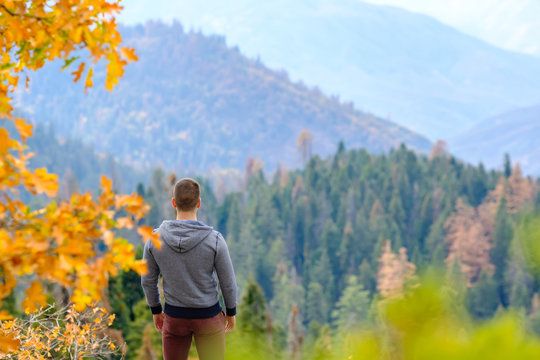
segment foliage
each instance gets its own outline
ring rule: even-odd
[[[516,266],[506,266],[511,261],[519,265],[516,253],[509,250],[513,239],[513,225],[520,221],[521,213],[529,211],[534,201],[537,185],[522,176],[517,167],[508,179],[501,173],[465,164],[442,151],[428,158],[402,146],[388,154],[374,155],[364,150],[346,150],[342,143],[334,155],[324,160],[314,155],[301,170],[289,171],[282,168],[268,183],[262,172],[246,168],[244,187],[240,191],[227,193],[221,202],[205,209],[207,216],[216,219],[215,223],[227,240],[241,289],[246,288],[250,274],[262,288],[275,326],[287,329],[291,307],[297,306],[304,333],[312,321],[318,321],[321,326],[328,322],[347,286],[346,278],[353,275],[369,294],[369,301],[380,295],[400,296],[406,283],[415,283],[414,273],[423,271],[431,264],[452,268],[457,264],[459,274],[467,279],[470,304],[477,294],[481,299],[488,288],[493,296],[492,285],[476,290],[482,268],[490,275],[497,267],[497,276],[485,278],[495,282],[495,308],[509,306],[510,283],[520,284],[528,275],[520,275],[512,282]],[[153,203],[157,187],[142,188],[148,202]],[[480,311],[473,316],[483,317],[479,306],[470,306],[471,311]],[[213,197],[211,188],[206,188],[202,198]],[[527,280],[527,286],[538,286]]]
[[[162,357],[161,345],[161,334],[155,330],[151,313],[144,297],[142,297],[138,302],[133,305],[132,309],[134,316],[133,320],[129,322],[128,330],[130,330],[128,333],[124,334],[128,348],[126,359],[137,359],[160,358]]]
[[[352,330],[365,326],[367,323],[370,303],[369,292],[363,289],[362,285],[358,284],[358,279],[354,276],[350,276],[347,281],[347,286],[344,290],[340,299],[336,305],[336,309],[332,314],[338,330],[344,334]]]
[[[2,279],[0,286],[0,299],[8,297],[20,278],[30,282],[22,306],[26,313],[31,313],[46,305],[43,282],[57,284],[71,290],[71,299],[76,311],[83,311],[86,307],[102,297],[102,290],[107,284],[107,277],[116,275],[118,269],[133,269],[139,273],[145,272],[145,263],[134,259],[133,245],[115,235],[115,229],[132,228],[148,210],[141,197],[134,195],[115,195],[112,189],[112,182],[102,176],[99,197],[94,200],[90,193],[73,195],[66,201],[53,201],[43,208],[36,211],[20,199],[20,193],[23,189],[33,195],[44,194],[51,198],[56,196],[59,185],[56,175],[48,173],[45,168],[30,170],[28,162],[32,155],[27,152],[26,142],[33,132],[33,126],[22,119],[14,117],[11,98],[25,72],[41,69],[48,62],[63,58],[65,68],[78,61],[79,67],[73,73],[76,82],[81,78],[87,63],[72,55],[73,51],[85,49],[94,63],[104,58],[107,62],[105,86],[109,91],[122,75],[128,61],[137,60],[133,50],[120,46],[122,39],[117,30],[114,16],[121,8],[118,3],[103,0],[9,1],[0,3],[0,118],[12,124],[17,134],[12,136],[5,125],[0,128],[0,241],[0,267]],[[17,341],[13,333],[0,337],[0,352],[12,351],[17,357]],[[92,86],[93,67],[88,67],[85,78],[85,89]],[[139,228],[139,233],[146,239],[157,240],[147,228]],[[4,310],[1,316],[2,320],[10,318]]]
[[[108,328],[114,320],[115,315],[107,312],[105,308],[93,304],[91,308],[86,308],[83,312],[79,312],[71,305],[58,309],[53,305],[49,305],[23,319],[16,319],[2,322],[0,331],[2,336],[16,339],[19,343],[18,353],[0,354],[0,359],[16,359],[27,360],[56,358],[71,359],[79,359],[89,357],[96,359],[107,359],[112,354],[118,353],[121,349],[116,345],[109,333]]]
[[[531,262],[535,253],[535,222],[527,219],[534,203],[535,184],[515,170],[508,179],[503,174],[464,164],[444,152],[428,158],[402,147],[387,154],[372,155],[363,150],[346,150],[342,144],[334,156],[324,160],[314,155],[307,163],[305,169],[288,171],[282,168],[268,183],[261,171],[247,167],[242,190],[225,194],[221,202],[216,203],[210,185],[202,193],[205,216],[224,234],[230,248],[241,291],[253,296],[240,300],[238,329],[227,337],[227,358],[290,358],[301,350],[303,358],[346,358],[357,350],[378,357],[394,351],[392,359],[406,356],[390,345],[396,343],[392,322],[383,311],[389,304],[400,303],[410,308],[411,295],[426,287],[444,295],[430,295],[432,290],[421,293],[431,298],[424,306],[442,307],[437,301],[444,301],[446,317],[456,316],[455,324],[462,327],[472,338],[485,327],[497,326],[499,316],[507,316],[516,322],[513,312],[521,314],[521,322],[532,329],[538,327],[538,314],[533,299],[538,288],[538,277]],[[461,207],[474,215],[490,233],[480,233],[485,241],[482,270],[473,281],[463,270],[462,264],[476,257],[456,253],[452,261],[447,260],[451,251],[449,237],[454,236],[464,242],[467,238],[451,230],[447,223],[466,234],[467,224],[473,224]],[[169,186],[164,171],[158,171],[153,182],[137,189],[150,204],[157,202],[159,189]],[[436,283],[445,285],[436,291],[432,283],[419,276],[433,263],[446,269],[438,275]],[[129,336],[141,338],[142,328],[128,325]],[[242,328],[265,329],[262,336],[254,337]],[[168,216],[164,208],[156,217],[156,222]],[[432,320],[433,332],[445,328]],[[263,316],[262,302],[267,303],[269,314]],[[494,265],[495,273],[489,274],[487,263]],[[256,291],[253,280],[261,286],[262,292]]]
[[[504,359],[531,360],[540,357],[540,338],[527,330],[522,314],[514,310],[502,310],[492,318],[480,323],[473,320],[461,305],[459,291],[446,279],[442,271],[429,271],[419,278],[419,286],[409,288],[401,298],[385,299],[376,301],[375,321],[366,326],[343,332],[333,332],[327,327],[320,328],[317,340],[310,343],[310,347],[305,349],[302,359],[381,359],[385,360],[434,359],[477,359],[480,354],[491,359]],[[248,339],[244,338],[244,343],[231,342],[229,337],[227,341],[229,359],[252,359],[265,358],[242,350]]]

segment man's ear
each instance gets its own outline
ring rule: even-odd
[[[197,209],[200,208],[201,204],[201,199],[200,197],[197,205]]]
[[[176,204],[174,196],[172,199],[172,205],[175,209],[176,208]]]

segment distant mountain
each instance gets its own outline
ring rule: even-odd
[[[540,105],[522,108],[504,113],[481,122],[450,139],[450,150],[457,156],[472,162],[483,162],[490,167],[502,167],[504,154],[509,153],[513,162],[518,162],[526,174],[540,175]]]
[[[337,94],[346,101],[354,101],[356,108],[368,110],[428,136],[432,139],[447,138],[477,122],[513,108],[529,106],[540,102],[540,58],[506,51],[464,34],[429,17],[393,7],[367,4],[357,0],[324,0],[302,1],[278,0],[269,2],[249,0],[209,0],[204,2],[204,10],[200,5],[186,1],[171,6],[168,13],[207,33],[219,33],[226,36],[229,44],[238,45],[244,53],[254,58],[259,55],[263,62],[273,68],[286,68],[293,79],[301,79],[310,85],[317,85],[326,93]]]
[[[33,136],[28,139],[29,151],[36,154],[30,160],[30,168],[46,167],[48,171],[59,175],[60,188],[59,197],[66,198],[72,193],[78,191],[95,191],[99,187],[101,175],[105,175],[113,180],[114,189],[121,193],[130,193],[134,191],[138,182],[147,182],[150,178],[150,174],[146,174],[115,160],[110,154],[96,153],[93,148],[83,143],[80,139],[68,137],[57,138],[53,128],[40,123],[35,127]]]
[[[93,145],[97,151],[111,153],[123,162],[146,168],[160,166],[204,171],[214,168],[243,168],[249,156],[260,158],[269,170],[281,163],[290,166],[300,165],[300,157],[296,148],[297,139],[302,130],[309,130],[313,137],[313,152],[324,156],[334,152],[340,139],[349,147],[364,147],[373,152],[388,150],[404,142],[414,149],[428,151],[430,143],[427,139],[391,122],[357,110],[350,104],[344,104],[300,83],[292,83],[284,71],[272,71],[256,60],[249,60],[236,49],[227,47],[223,37],[202,35],[194,32],[186,33],[179,23],[170,26],[159,23],[149,23],[144,26],[122,28],[125,43],[136,48],[140,60],[126,68],[126,73],[112,93],[103,88],[104,68],[99,66],[95,72],[94,87],[85,96],[81,84],[72,84],[70,74],[58,72],[61,64],[56,63],[32,75],[29,94],[22,90],[16,94],[16,105],[38,122],[53,123],[59,135],[74,135]]]

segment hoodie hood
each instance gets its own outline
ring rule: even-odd
[[[166,220],[154,231],[160,234],[162,240],[176,252],[184,253],[195,247],[211,234],[213,230],[213,228],[207,225],[200,223],[201,225],[183,222],[184,221],[172,220]]]

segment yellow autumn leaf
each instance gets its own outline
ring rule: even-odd
[[[161,242],[159,238],[159,234],[157,233],[153,233],[153,228],[149,226],[140,226],[137,231],[138,233],[142,238],[144,243],[146,243],[146,241],[151,240],[158,250],[161,248]]]
[[[32,132],[33,126],[34,125],[26,123],[23,119],[18,118],[16,119],[15,120],[15,124],[16,128],[20,135],[24,143],[25,142],[27,138],[32,136]]]
[[[100,179],[101,189],[105,191],[111,191],[112,187],[112,180],[108,179],[105,175],[102,175]]]
[[[57,179],[57,174],[51,174],[47,172],[46,168],[39,168],[34,171],[34,184],[35,190],[39,193],[44,193],[51,197],[56,196],[59,186]]]
[[[88,72],[85,83],[85,89],[93,86],[93,80],[92,82],[93,72],[93,68],[90,68],[88,71]]]
[[[8,353],[11,351],[15,351],[19,348],[20,344],[19,340],[15,338],[15,334],[11,334],[3,335],[5,334],[0,334],[0,353]]]
[[[0,321],[3,321],[13,319],[13,315],[9,314],[6,310],[1,310],[0,313]]]
[[[81,312],[85,310],[87,306],[91,303],[92,299],[89,295],[83,293],[81,289],[75,289],[75,290],[72,296],[71,295],[71,300],[74,304],[75,310]]]
[[[4,127],[0,128],[0,155],[4,155],[8,153],[9,145],[8,147],[9,141],[8,142],[9,137],[9,133]]]
[[[74,82],[78,82],[79,81],[81,77],[85,67],[85,63],[83,61],[79,66],[77,70],[72,72],[71,74],[74,75]]]
[[[131,265],[131,269],[140,275],[145,275],[148,271],[147,265],[145,260],[135,260]]]
[[[138,61],[138,58],[136,54],[135,55],[135,50],[132,48],[131,48],[124,47],[120,48],[121,55],[129,61]]]
[[[34,312],[38,310],[37,304],[40,306],[44,306],[47,304],[46,299],[47,299],[43,291],[43,287],[40,281],[34,281],[30,286],[25,292],[26,298],[22,301],[22,306],[24,310],[27,314]]]
[[[132,229],[134,226],[132,219],[128,217],[121,217],[116,220],[119,228],[123,228]]]

